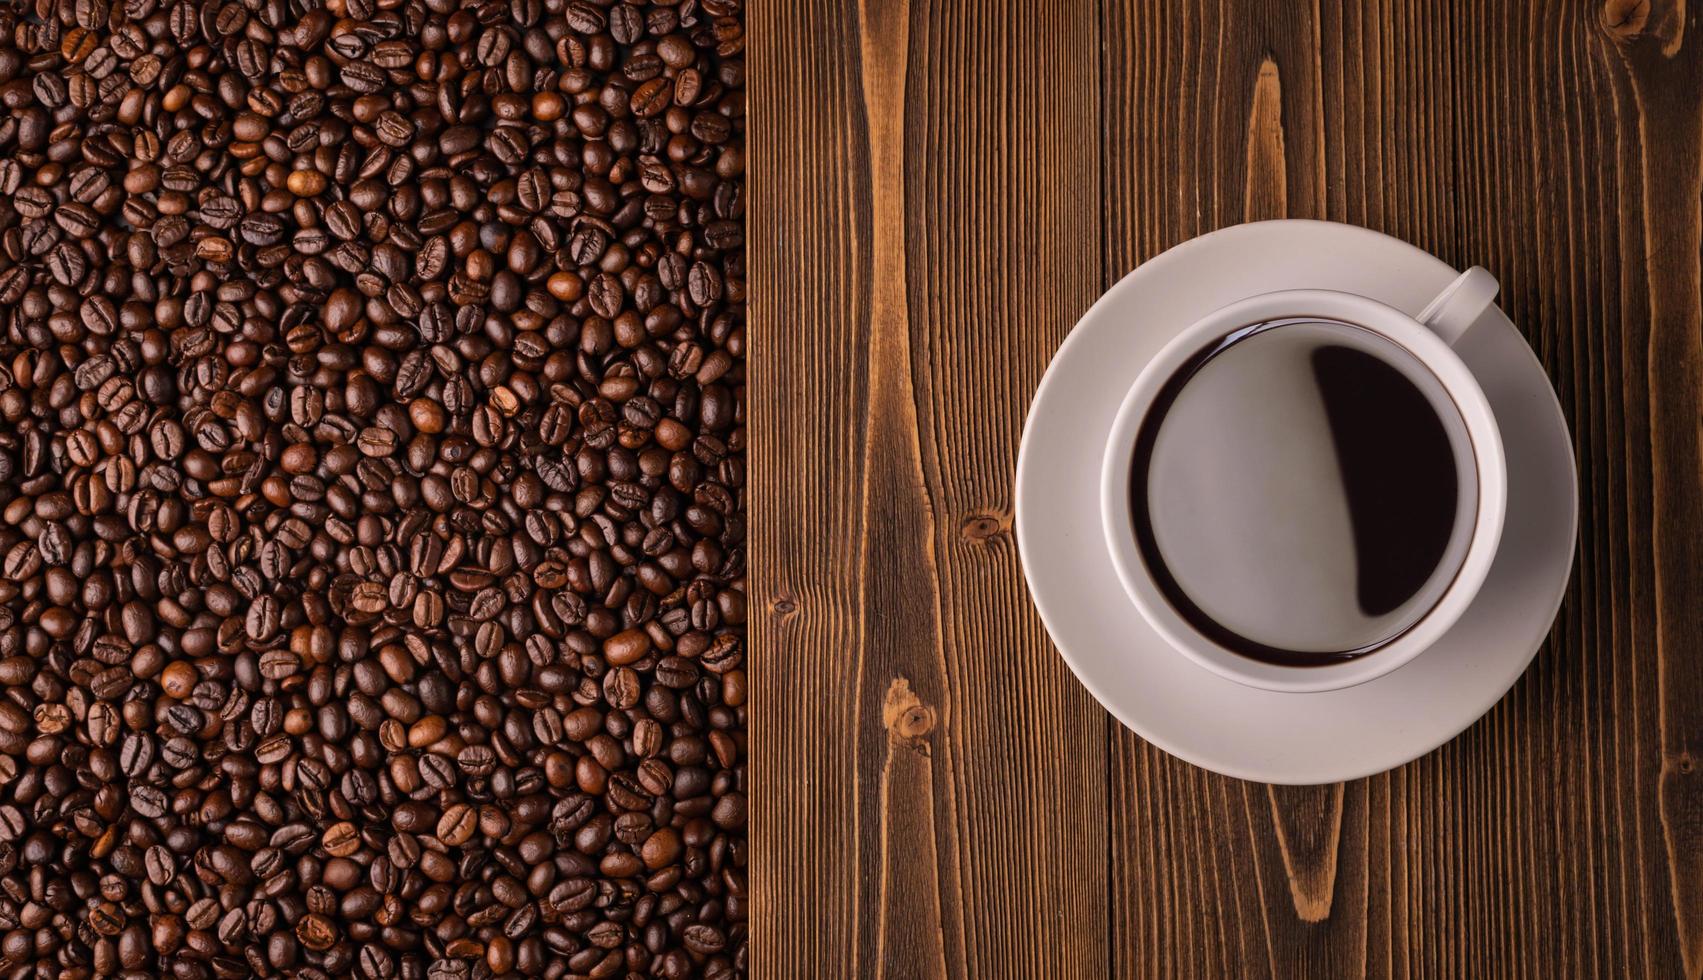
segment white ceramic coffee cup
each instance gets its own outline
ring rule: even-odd
[[[1126,592],[1143,616],[1173,647],[1203,667],[1244,685],[1282,692],[1317,692],[1358,685],[1395,670],[1430,647],[1459,619],[1483,585],[1499,544],[1506,509],[1507,473],[1498,425],[1481,386],[1451,346],[1493,301],[1499,286],[1487,271],[1476,266],[1459,276],[1416,317],[1366,297],[1346,292],[1301,289],[1265,293],[1221,308],[1191,325],[1160,350],[1136,378],[1115,416],[1102,463],[1101,507],[1107,546]],[[1435,603],[1416,623],[1375,649],[1352,659],[1318,666],[1285,666],[1245,657],[1217,643],[1190,624],[1165,597],[1138,548],[1129,484],[1133,451],[1141,423],[1168,380],[1205,349],[1239,328],[1269,321],[1308,317],[1324,318],[1360,326],[1401,347],[1434,376],[1458,410],[1471,446],[1476,494],[1474,523],[1457,573]]]

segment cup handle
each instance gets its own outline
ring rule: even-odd
[[[1487,270],[1479,266],[1474,266],[1461,274],[1439,293],[1416,318],[1451,346],[1472,326],[1487,307],[1491,305],[1499,290],[1499,283]]]

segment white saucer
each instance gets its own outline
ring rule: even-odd
[[[1509,474],[1507,517],[1500,550],[1479,597],[1446,635],[1407,666],[1353,688],[1314,694],[1277,693],[1248,688],[1209,672],[1174,650],[1146,624],[1124,592],[1105,546],[1099,515],[1099,465],[1113,416],[1141,366],[1175,333],[1216,308],[1258,293],[1293,287],[1354,291],[1414,314],[1458,273],[1414,245],[1361,228],[1328,222],[1286,220],[1234,226],[1181,244],[1129,273],[1087,312],[1056,354],[1033,400],[1023,435],[1016,474],[1016,532],[1030,592],[1059,651],[1086,688],[1121,722],[1163,750],[1203,768],[1250,780],[1294,784],[1334,782],[1382,772],[1423,755],[1462,732],[1499,700],[1526,667],[1548,634],[1570,577],[1576,530],[1576,479],[1569,432],[1546,373],[1511,322],[1493,305],[1454,347],[1484,388],[1501,427]]]

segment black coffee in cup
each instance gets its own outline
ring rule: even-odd
[[[1231,651],[1287,667],[1329,664],[1370,653],[1412,628],[1438,602],[1463,562],[1475,520],[1477,481],[1466,423],[1438,379],[1406,349],[1368,329],[1319,317],[1260,322],[1232,332],[1199,352],[1167,381],[1138,427],[1129,493],[1137,544],[1151,575],[1173,608],[1195,629]]]

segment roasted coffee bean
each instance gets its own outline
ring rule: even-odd
[[[10,804],[0,805],[0,844],[11,844],[21,839],[30,826],[26,824],[23,814],[17,807]]]
[[[338,940],[338,931],[334,923],[324,915],[315,913],[304,916],[296,926],[295,935],[302,945],[311,950],[321,952],[330,948]]]
[[[438,822],[436,835],[439,841],[448,846],[456,847],[468,842],[477,830],[477,812],[467,804],[454,804],[445,810]]]
[[[157,886],[168,885],[173,879],[176,871],[174,859],[166,848],[160,845],[154,845],[147,850],[145,857],[145,865],[148,880]]]
[[[322,836],[321,845],[326,852],[335,857],[345,857],[356,852],[361,845],[357,828],[351,822],[343,821],[329,826]]]
[[[60,0],[0,12],[0,542],[0,953],[19,975],[223,977],[734,976],[745,968],[745,710],[743,33],[736,1],[280,2]]]

